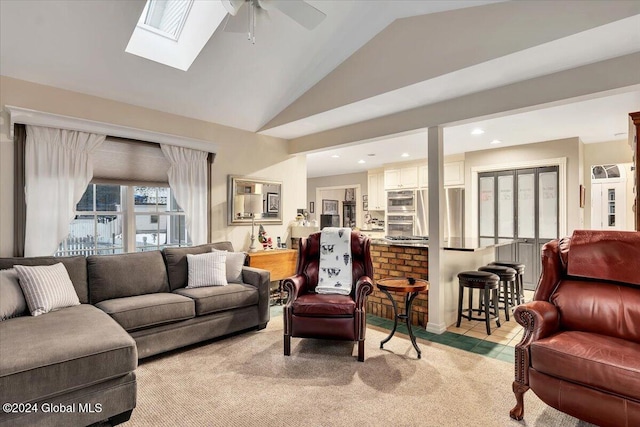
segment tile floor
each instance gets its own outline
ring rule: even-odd
[[[412,327],[414,334],[417,338],[450,346],[507,362],[514,363],[515,346],[522,338],[523,328],[510,315],[510,321],[505,321],[503,310],[500,317],[501,327],[496,329],[495,321],[492,321],[491,335],[487,336],[485,322],[462,319],[460,327],[451,326],[442,334],[435,334],[427,331],[421,327]],[[390,331],[393,327],[393,320],[367,314],[367,325],[380,330]],[[399,322],[396,333],[408,336],[408,331],[406,325]],[[271,315],[280,315],[282,311],[282,306],[271,306]],[[533,291],[525,291],[525,301],[530,301],[533,295]]]

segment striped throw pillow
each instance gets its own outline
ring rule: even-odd
[[[37,316],[58,309],[71,306],[80,305],[78,297],[65,266],[61,263],[44,266],[29,266],[15,265],[14,267],[18,274],[21,287],[30,312],[33,316]]]
[[[226,252],[217,251],[197,255],[187,254],[188,272],[188,283],[186,288],[192,288],[212,286],[223,286],[228,284],[226,276]]]

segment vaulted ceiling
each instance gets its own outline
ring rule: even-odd
[[[242,34],[224,32],[219,27],[186,73],[124,52],[145,1],[60,1],[0,1],[0,74],[287,139],[297,138],[500,86],[617,57],[640,52],[640,1],[519,1],[515,2],[473,1],[383,1],[307,1],[328,16],[314,31],[308,31],[275,9],[257,23],[255,45]],[[630,87],[625,102],[640,103],[640,87]]]

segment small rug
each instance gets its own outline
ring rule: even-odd
[[[250,332],[172,352],[142,361],[138,369],[138,402],[128,426],[418,426],[548,426],[585,427],[589,425],[545,405],[530,391],[525,394],[525,417],[523,422],[512,421],[508,413],[515,403],[511,389],[513,364],[419,339],[423,359],[418,359],[409,340],[397,333],[381,350],[378,345],[388,332],[367,328],[366,359],[363,364],[356,361],[357,348],[348,342],[293,338],[291,357],[283,356],[282,316],[275,316],[264,330]]]

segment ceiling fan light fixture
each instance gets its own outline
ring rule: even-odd
[[[256,19],[262,14],[268,14],[268,11],[277,10],[287,16],[306,29],[311,30],[318,26],[326,17],[324,13],[303,0],[273,1],[275,0],[221,0],[222,4],[229,14],[223,31],[242,33],[247,32],[249,40],[255,45],[255,33]],[[248,31],[246,26],[248,20]]]

